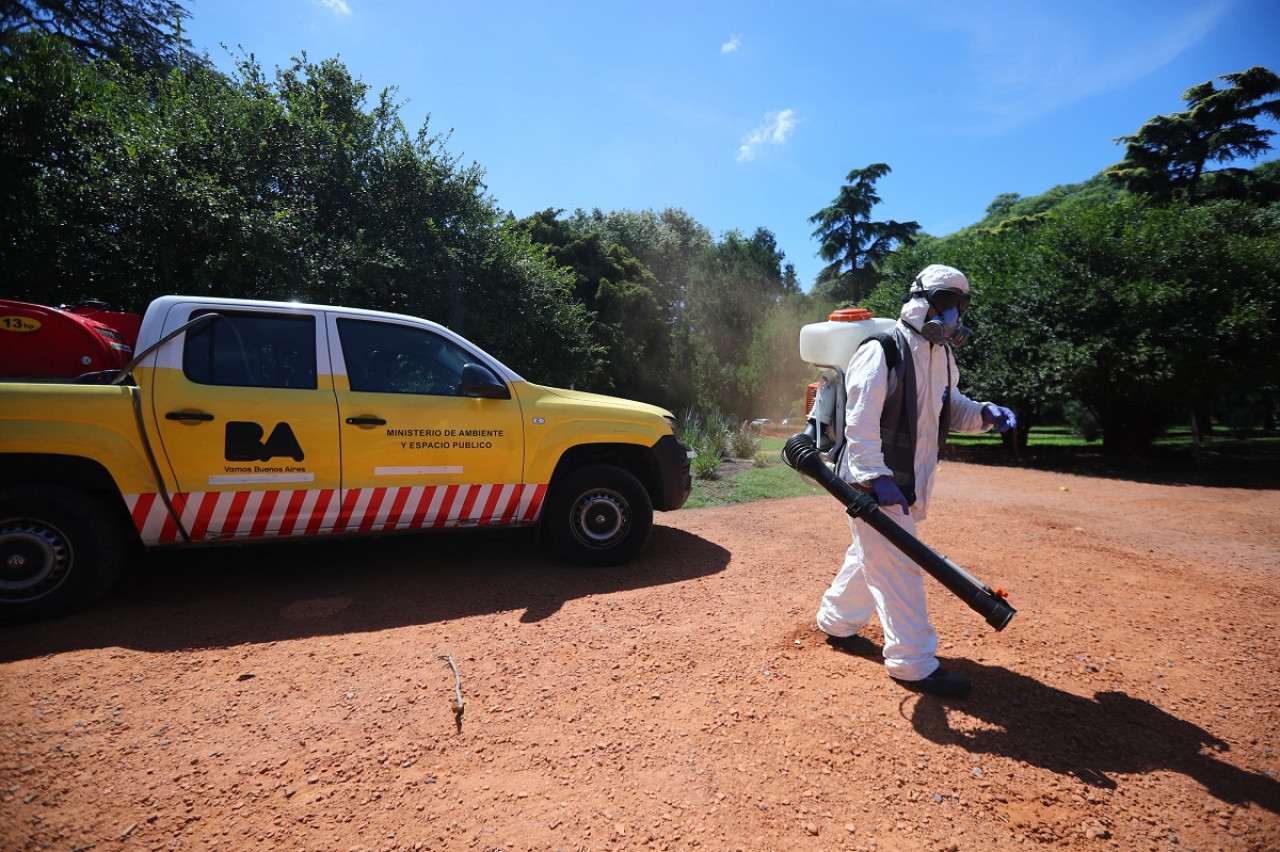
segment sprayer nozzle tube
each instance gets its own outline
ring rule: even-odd
[[[845,506],[848,514],[864,521],[979,614],[997,631],[1002,630],[1017,612],[1000,597],[978,582],[957,565],[934,551],[883,513],[873,497],[850,486],[831,471],[823,461],[810,436],[800,432],[788,439],[783,449],[783,457],[789,466],[816,481]]]

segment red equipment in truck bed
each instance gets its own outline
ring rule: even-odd
[[[29,303],[0,299],[0,378],[68,380],[85,373],[123,368],[131,359],[141,320],[140,315],[116,311],[91,303],[68,308],[55,308]]]

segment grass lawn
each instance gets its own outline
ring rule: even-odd
[[[1187,431],[1171,431],[1156,441],[1149,453],[1139,459],[1102,456],[1101,441],[1089,443],[1065,427],[1033,427],[1026,447],[1015,459],[1004,445],[1001,437],[993,433],[977,435],[952,434],[942,454],[943,460],[1055,470],[1079,474],[1173,484],[1190,484],[1253,488],[1280,488],[1280,433],[1255,430],[1234,435],[1224,430],[1197,445]],[[692,494],[684,507],[691,508],[730,505],[764,499],[826,494],[824,489],[806,480],[784,463],[780,453],[785,437],[761,437],[758,454],[759,462],[747,459],[728,459],[719,466],[717,480],[694,478]]]
[[[749,502],[762,499],[792,497],[827,493],[820,487],[809,483],[783,462],[780,452],[785,440],[781,438],[765,437],[760,440],[759,457],[764,466],[758,466],[755,460],[729,459],[720,464],[719,478],[714,480],[694,478],[692,493],[684,508],[698,508]]]
[[[942,455],[944,459],[985,464],[1011,465],[1142,481],[1239,487],[1280,488],[1280,433],[1264,431],[1260,429],[1233,431],[1222,428],[1198,443],[1186,428],[1167,431],[1140,457],[1103,456],[1101,441],[1088,442],[1066,427],[1032,427],[1027,444],[1015,457],[996,434],[968,435],[953,434]]]

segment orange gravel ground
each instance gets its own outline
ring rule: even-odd
[[[467,532],[332,543],[172,552],[143,559],[107,599],[81,615],[0,631],[0,849],[7,850],[780,850],[1280,850],[1280,490],[1156,484],[945,461],[925,540],[982,579],[1008,588],[1018,616],[999,634],[936,583],[930,589],[945,665],[975,681],[971,696],[950,702],[906,692],[887,678],[880,663],[829,649],[811,624],[818,597],[839,565],[848,535],[841,506],[825,495],[663,514],[643,556],[623,569],[568,569],[534,548],[528,531]]]

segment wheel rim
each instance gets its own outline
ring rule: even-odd
[[[33,600],[52,592],[64,582],[71,569],[72,555],[70,544],[61,531],[45,523],[24,519],[7,519],[0,522],[0,600],[13,602]]]
[[[625,534],[630,522],[626,500],[615,491],[601,490],[585,494],[578,502],[574,514],[573,532],[581,543],[592,548],[604,548],[615,542]]]

